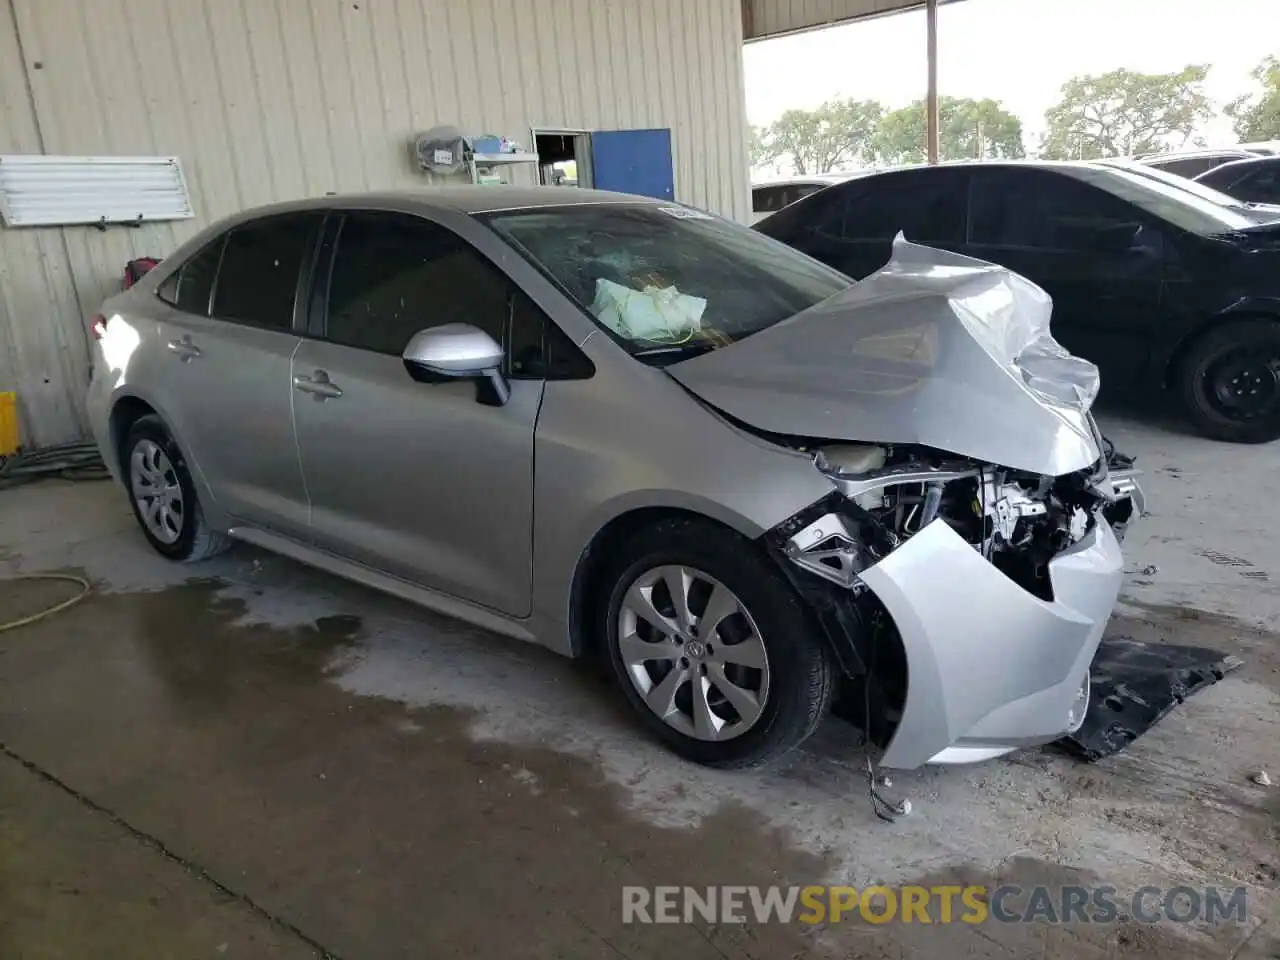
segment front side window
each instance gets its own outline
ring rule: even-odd
[[[728,344],[791,317],[851,285],[851,279],[755,231],[678,205],[612,203],[542,207],[488,214],[480,218],[553,281],[603,329],[634,354],[659,346],[709,349]]]
[[[1002,169],[997,171],[975,170],[972,179],[970,209],[970,240],[972,244],[1063,251],[1096,252],[1100,237],[1121,233],[1136,234],[1141,224],[1134,211],[1117,198],[1068,177],[1043,171]]]
[[[218,271],[214,294],[213,315],[219,318],[279,330],[289,330],[292,326],[295,298],[301,269],[314,232],[321,220],[319,212],[271,216],[236,227],[228,235]]]
[[[503,343],[510,298],[510,281],[457,235],[435,223],[408,214],[357,212],[347,214],[340,230],[329,287],[326,338],[344,345],[399,356],[415,333],[423,329],[450,323],[468,323],[490,334],[499,344]]]

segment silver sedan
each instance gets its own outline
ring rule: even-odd
[[[1097,389],[1096,369],[1059,348],[1048,333],[1050,303],[1038,288],[996,266],[901,242],[886,268],[860,284],[742,226],[679,205],[592,191],[460,188],[310,200],[249,211],[208,228],[100,310],[88,403],[96,436],[153,548],[175,561],[194,561],[241,540],[569,656],[601,655],[639,719],[676,752],[701,763],[740,767],[773,758],[811,734],[841,684],[861,691],[888,767],[977,760],[1059,737],[1082,721],[1090,663],[1121,584],[1120,536],[1142,507],[1132,475],[1110,471],[1088,408]]]

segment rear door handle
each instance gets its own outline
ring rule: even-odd
[[[333,398],[339,398],[343,395],[343,391],[329,379],[328,374],[322,370],[316,370],[312,376],[296,375],[292,379],[295,387],[299,391],[312,394],[317,401]]]
[[[168,342],[167,347],[173,353],[183,362],[188,362],[193,359],[201,356],[202,351],[192,340],[189,334],[178,340],[172,340]]]

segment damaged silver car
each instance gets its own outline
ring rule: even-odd
[[[241,539],[479,625],[574,656],[599,655],[612,666],[621,694],[653,732],[679,754],[705,764],[740,767],[772,758],[809,736],[841,688],[855,690],[887,767],[973,761],[1058,738],[1080,724],[1089,701],[1089,665],[1120,588],[1122,533],[1143,510],[1135,475],[1100,436],[1088,410],[1098,387],[1095,367],[1063,351],[1049,336],[1050,302],[1036,286],[994,265],[899,241],[889,265],[860,284],[755,232],[679,205],[591,191],[453,188],[318,200],[251,211],[207,229],[101,310],[88,403],[96,436],[150,543],[171,560],[200,560]]]

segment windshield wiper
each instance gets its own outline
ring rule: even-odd
[[[719,345],[706,341],[701,341],[694,343],[654,346],[635,351],[632,355],[638,358],[648,358],[652,357],[661,358],[685,358],[714,350]]]

